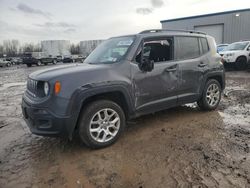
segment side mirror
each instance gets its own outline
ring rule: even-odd
[[[250,45],[247,49],[247,51],[250,51]]]
[[[151,72],[154,68],[154,61],[150,60],[146,58],[142,58],[141,62],[138,64],[140,70],[144,72]]]

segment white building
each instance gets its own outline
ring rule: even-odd
[[[70,52],[70,41],[66,40],[46,40],[48,41],[43,41],[41,42],[42,52],[44,52],[47,56],[52,55],[54,57],[58,55],[62,55],[63,56],[72,54]]]
[[[100,43],[104,40],[89,40],[85,41],[81,41],[80,44],[80,53],[84,56],[88,56]]]

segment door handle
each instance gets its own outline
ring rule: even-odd
[[[207,66],[207,64],[202,62],[199,62],[201,63],[197,66],[199,67],[203,67]]]
[[[173,65],[165,69],[165,72],[172,72],[177,71],[177,64],[176,64],[174,65]]]

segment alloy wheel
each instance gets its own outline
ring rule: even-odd
[[[92,138],[96,141],[100,143],[104,143],[109,141],[113,139],[117,134],[119,130],[120,126],[120,118],[117,112],[110,108],[100,109],[97,113],[95,113],[91,119],[89,127],[89,131]]]
[[[211,84],[208,88],[206,93],[206,97],[207,103],[211,106],[216,106],[220,99],[220,90],[217,84]]]

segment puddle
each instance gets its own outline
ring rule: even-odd
[[[26,85],[26,82],[15,82],[17,83],[12,83],[0,84],[0,91],[5,90],[9,88],[14,87],[22,86]]]
[[[223,122],[224,122],[226,126],[225,128],[230,128],[234,127],[239,126],[250,131],[250,114],[236,114],[232,115],[232,111],[233,113],[236,109],[233,107],[229,107],[228,109],[223,112],[219,112],[220,116],[223,118]]]

